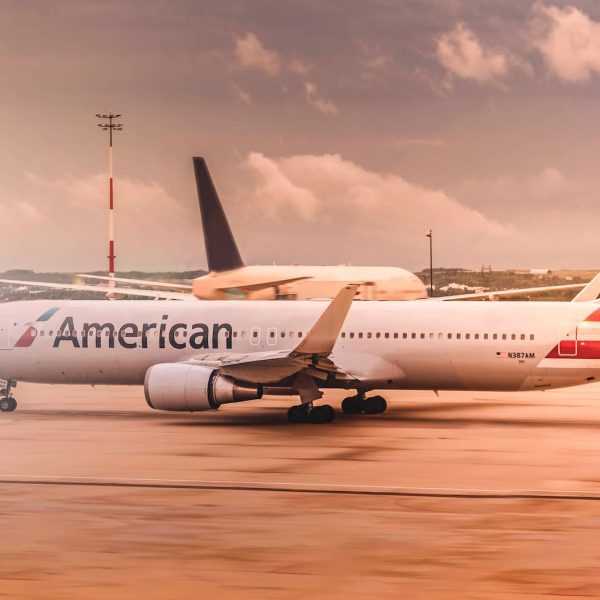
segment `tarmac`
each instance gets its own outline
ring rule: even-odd
[[[386,392],[390,409],[383,415],[342,416],[329,425],[288,425],[284,416],[291,399],[277,398],[223,407],[217,412],[186,414],[159,413],[147,407],[141,388],[21,385],[14,391],[20,405],[16,413],[0,413],[0,598],[20,599],[197,598],[389,598],[432,599],[465,598],[600,597],[600,384],[562,390],[520,394],[444,392]],[[327,400],[338,409],[342,393],[328,393]]]

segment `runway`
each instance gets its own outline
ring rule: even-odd
[[[0,415],[0,523],[3,545],[0,567],[0,598],[182,598],[212,594],[228,598],[362,597],[481,598],[600,595],[598,526],[600,522],[600,385],[543,393],[508,394],[407,392],[389,394],[390,410],[385,415],[340,417],[331,425],[288,425],[285,421],[286,398],[224,407],[215,414],[159,414],[146,407],[141,389],[19,385],[19,412]],[[327,398],[337,406],[341,397],[337,392]]]

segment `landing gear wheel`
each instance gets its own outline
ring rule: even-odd
[[[375,396],[367,398],[364,402],[363,409],[366,414],[376,414],[383,413],[387,407],[387,403],[385,399],[381,396]]]
[[[15,399],[11,397],[7,397],[0,399],[0,410],[3,412],[10,412],[14,411],[17,407],[17,403]]]
[[[309,422],[309,413],[308,406],[300,404],[302,405],[295,405],[289,408],[287,414],[287,419],[289,423],[305,423]]]
[[[344,414],[360,414],[363,409],[363,399],[359,396],[352,396],[344,399],[341,405]]]
[[[335,418],[335,412],[333,408],[329,405],[320,405],[322,406],[317,406],[312,409],[309,414],[310,422],[314,424],[331,423]]]
[[[385,412],[387,408],[387,402],[384,397],[380,396],[375,396],[374,399],[376,399],[378,404],[378,409],[377,414],[379,414]]]

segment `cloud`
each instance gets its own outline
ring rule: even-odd
[[[232,83],[231,88],[235,98],[238,103],[247,106],[252,104],[252,98],[250,94],[242,89],[241,87],[234,83]]]
[[[491,81],[507,75],[509,64],[508,56],[502,53],[484,49],[474,33],[462,23],[458,23],[453,30],[441,36],[437,41],[437,47],[436,51],[438,60],[447,70],[453,76],[482,83]]]
[[[244,223],[253,223],[242,234],[242,248],[254,248],[254,254],[248,258],[254,261],[271,261],[274,255],[280,260],[334,264],[347,261],[377,264],[393,264],[407,267],[422,266],[425,262],[424,232],[432,227],[445,249],[445,264],[464,264],[482,246],[491,248],[500,241],[507,239],[511,231],[500,222],[486,217],[476,210],[467,207],[446,193],[414,184],[395,174],[370,171],[336,154],[312,155],[297,155],[285,158],[271,158],[259,153],[250,153],[243,165],[252,177],[251,189],[239,193],[239,204],[244,207]]]
[[[306,99],[309,104],[322,113],[328,115],[337,115],[338,109],[334,103],[323,98],[319,93],[316,84],[310,82],[306,82],[305,87]]]
[[[97,174],[81,177],[45,178],[27,171],[21,181],[21,188],[17,197],[4,197],[0,202],[0,220],[13,224],[4,233],[5,246],[1,262],[3,268],[71,269],[92,268],[105,268],[107,249],[107,175]],[[122,269],[144,268],[165,269],[192,266],[196,268],[204,262],[201,250],[200,224],[198,216],[189,214],[158,182],[119,178],[115,181],[116,235],[117,268]],[[195,218],[198,228],[190,227]]]
[[[546,166],[538,171],[525,176],[504,175],[489,179],[477,179],[465,180],[453,188],[453,193],[469,206],[476,206],[491,218],[501,219],[512,227],[518,234],[511,245],[497,246],[494,262],[512,266],[530,266],[539,265],[551,267],[589,267],[597,264],[600,253],[598,249],[598,232],[600,228],[600,211],[598,207],[597,181],[568,175],[562,170],[554,166]],[[519,248],[523,251],[519,259]]]
[[[426,138],[428,137],[417,137],[413,138],[398,138],[390,140],[389,145],[398,148],[420,147],[425,148],[438,148],[445,147],[447,144],[446,140],[438,137]]]
[[[585,14],[573,6],[568,6],[562,9],[555,6],[546,6],[540,3],[535,7],[537,18],[533,23],[536,30],[534,44],[542,55],[549,69],[558,77],[568,82],[580,82],[588,80],[592,74],[600,72],[600,23],[593,21]]]
[[[313,192],[292,182],[281,170],[276,161],[272,160],[257,152],[251,152],[246,159],[245,165],[255,177],[256,186],[253,193],[255,199],[263,208],[267,216],[273,219],[281,218],[291,208],[296,215],[305,220],[312,220],[315,215],[318,203],[318,199]]]
[[[235,37],[235,53],[240,65],[245,68],[259,70],[270,76],[274,76],[280,73],[282,62],[280,57],[277,52],[266,49],[258,38],[254,33],[248,32],[244,37]]]

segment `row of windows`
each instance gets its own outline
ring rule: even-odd
[[[535,338],[534,334],[525,335],[527,334],[487,333],[420,333],[374,332],[342,332],[340,337],[352,339],[381,339],[436,339],[440,340],[444,339],[487,340],[519,340],[523,341],[527,339],[533,341]],[[296,332],[291,331],[278,333],[281,338],[292,337],[303,338],[303,332]],[[246,331],[233,331],[233,337],[246,338]],[[254,328],[249,332],[254,340],[258,338],[260,333],[258,328]],[[272,328],[268,330],[268,337],[273,340],[277,335],[277,331]],[[101,334],[95,330],[90,330],[87,334],[97,336]],[[175,337],[184,337],[184,332],[176,331]],[[225,338],[229,337],[229,331],[224,331]],[[39,335],[44,337],[44,330],[40,330]],[[104,335],[108,336],[110,332],[104,329]],[[48,331],[49,336],[53,336],[53,330]],[[117,331],[112,331],[113,336],[117,337]],[[61,336],[63,332],[57,330],[57,335]],[[156,337],[157,331],[149,332]],[[74,331],[70,334],[77,336],[78,332]],[[126,337],[132,337],[130,334]],[[137,336],[141,336],[140,332]]]
[[[479,334],[481,333],[420,333],[391,333],[387,332],[383,333],[379,332],[359,332],[355,334],[354,332],[342,332],[341,337],[344,338],[348,337],[352,339],[355,336],[360,339],[364,337],[368,339],[372,338],[415,339],[463,339],[468,340],[473,339],[477,340],[481,339],[486,340],[490,339],[495,340],[501,339],[504,340],[526,340],[528,336],[529,340],[535,340],[534,334],[510,334],[504,333],[500,334],[496,333],[491,334],[487,333]]]

